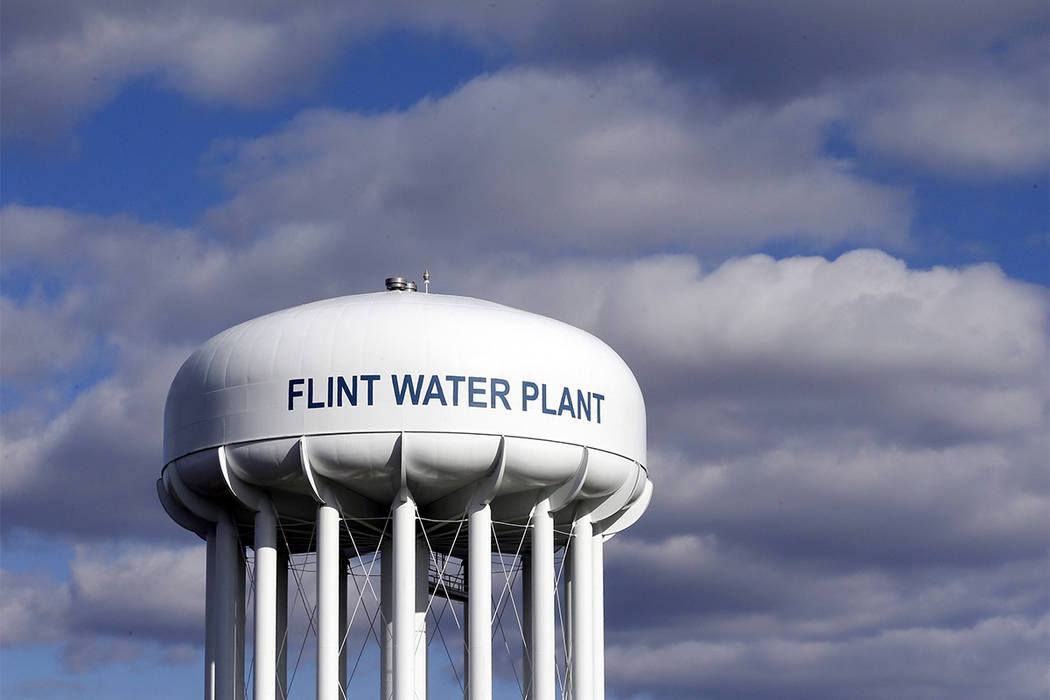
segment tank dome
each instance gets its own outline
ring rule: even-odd
[[[164,463],[183,462],[190,482],[205,489],[209,479],[192,474],[194,457],[225,446],[232,470],[247,482],[270,487],[290,483],[301,477],[301,467],[287,457],[296,443],[307,442],[320,474],[381,502],[393,487],[388,483],[389,461],[399,439],[408,462],[409,479],[425,503],[476,479],[489,469],[497,451],[502,450],[508,467],[502,491],[539,486],[554,487],[577,472],[584,448],[591,466],[582,493],[596,496],[613,492],[629,481],[643,483],[646,446],[644,401],[635,378],[621,358],[603,342],[581,330],[549,318],[474,298],[400,291],[332,298],[272,313],[235,326],[206,341],[184,363],[171,385],[165,408]]]

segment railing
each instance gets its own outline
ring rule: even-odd
[[[431,558],[427,577],[429,593],[438,596],[448,599],[463,602],[467,600],[468,590],[466,578],[466,568],[461,560],[446,556],[435,552]]]

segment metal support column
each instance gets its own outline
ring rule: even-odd
[[[317,700],[340,700],[338,672],[339,658],[339,594],[338,589],[340,516],[336,509],[327,505],[319,505],[317,512],[317,610],[316,618],[317,630]]]
[[[470,700],[491,700],[492,695],[491,602],[491,511],[488,504],[476,506],[468,515],[468,580],[470,588],[468,600],[468,646],[469,650],[468,687]]]
[[[462,602],[461,621],[463,675],[465,681],[463,685],[463,700],[469,700],[471,696],[470,683],[470,605],[469,600]],[[462,563],[465,585],[468,591],[471,590],[469,556],[463,558]]]
[[[209,700],[239,700],[243,699],[244,637],[244,567],[243,554],[239,547],[236,527],[228,515],[222,514],[208,538],[208,567],[206,585],[206,688],[205,697]]]
[[[393,547],[390,539],[385,539],[381,544],[380,555],[381,591],[379,631],[380,635],[380,700],[390,700],[393,696],[393,673],[394,665],[393,642],[393,583],[394,579],[393,570]]]
[[[218,537],[216,522],[209,529],[206,540],[205,640],[204,656],[205,660],[204,668],[205,674],[204,678],[205,700],[218,700],[217,692],[219,683],[217,663],[218,663],[218,651],[219,633],[218,628],[219,590],[217,561]]]
[[[532,657],[533,653],[532,616],[533,601],[532,588],[532,571],[531,556],[524,551],[520,559],[522,569],[521,573],[522,615],[523,638],[522,653],[523,681],[522,686],[523,700],[532,699]]]
[[[415,700],[416,610],[415,589],[416,579],[415,504],[410,494],[404,491],[393,509],[392,538],[393,559],[392,604],[392,633],[393,679],[392,696],[394,700]]]
[[[338,563],[339,576],[338,585],[339,609],[339,654],[337,668],[341,697],[347,697],[346,689],[348,666],[348,643],[349,639],[348,620],[348,567],[349,561],[347,557],[341,554]]]
[[[275,632],[277,641],[276,676],[277,698],[283,700],[287,699],[287,665],[288,643],[288,592],[289,554],[285,546],[279,546],[277,552],[277,562],[275,626]]]
[[[244,696],[244,612],[245,560],[236,525],[230,515],[219,505],[195,493],[182,482],[176,470],[172,469],[165,472],[158,492],[165,507],[179,521],[184,516],[188,525],[206,538],[205,647],[205,664],[204,691],[205,700],[242,700]]]
[[[532,700],[555,700],[555,614],[554,531],[549,500],[545,499],[536,505],[533,518],[531,556],[532,572]]]
[[[604,632],[604,535],[599,532],[592,537],[592,582],[593,590],[592,594],[593,610],[593,658],[594,680],[593,694],[594,700],[604,700],[605,694]]]
[[[245,636],[246,622],[246,564],[245,549],[238,537],[236,524],[231,519],[231,525],[234,531],[232,538],[234,545],[233,565],[234,571],[233,596],[234,626],[234,686],[233,697],[237,700],[244,700],[246,691],[245,684],[245,658],[246,640]]]
[[[594,669],[593,664],[593,603],[590,597],[593,593],[592,568],[593,558],[592,527],[590,514],[583,514],[575,522],[568,552],[572,564],[568,581],[568,599],[570,606],[571,642],[569,649],[571,664],[571,676],[570,683],[572,700],[593,700]]]
[[[418,700],[425,700],[427,696],[428,666],[428,645],[426,616],[429,599],[428,577],[430,569],[430,551],[424,539],[417,539],[416,544],[415,581],[415,601],[414,630],[415,634],[413,643],[414,653],[414,693],[412,697]]]
[[[255,581],[254,623],[255,627],[254,650],[254,700],[278,700],[276,692],[277,670],[277,579],[278,575],[275,513],[268,499],[264,499],[254,518]]]

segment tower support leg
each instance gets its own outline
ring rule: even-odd
[[[393,649],[393,596],[394,568],[393,563],[394,559],[392,541],[386,538],[382,543],[380,552],[381,590],[381,610],[380,633],[381,640],[380,661],[380,700],[391,700],[393,693],[394,658]]]
[[[392,540],[393,558],[392,604],[393,700],[414,700],[416,693],[415,659],[416,655],[416,553],[415,530],[416,521],[415,504],[410,494],[404,493],[393,508]]]
[[[604,536],[600,532],[593,535],[592,542],[592,568],[593,636],[594,700],[604,700],[605,696],[604,624]]]
[[[531,660],[532,678],[532,700],[555,700],[555,617],[554,532],[549,500],[545,499],[536,505],[533,517],[531,554],[532,594],[532,622],[531,626],[532,646]]]
[[[277,677],[277,586],[278,570],[276,540],[276,524],[274,512],[268,501],[256,512],[254,526],[255,570],[254,647],[254,700],[278,700],[276,695]]]
[[[531,690],[533,677],[532,664],[533,646],[532,623],[533,619],[532,570],[531,557],[528,552],[524,552],[520,559],[522,568],[521,576],[523,644],[522,655],[523,678],[522,689],[523,700],[530,700],[533,696]]]
[[[570,607],[571,642],[569,650],[571,669],[570,685],[572,692],[572,700],[593,700],[594,667],[593,662],[593,602],[591,598],[593,591],[592,569],[593,559],[593,539],[591,519],[588,513],[576,518],[568,554],[571,558],[570,577],[568,581],[568,596]]]
[[[340,700],[338,671],[339,661],[339,641],[340,628],[338,580],[339,576],[339,528],[340,516],[336,509],[327,505],[320,505],[317,514],[317,700]]]
[[[222,514],[208,537],[208,564],[206,584],[206,642],[205,699],[210,700],[243,700],[244,639],[244,566],[243,553],[239,545],[236,527],[228,515]]]
[[[278,700],[286,700],[287,696],[288,612],[288,590],[289,554],[285,546],[278,546],[277,569],[276,615],[275,629],[277,644],[276,675],[277,696]]]
[[[491,635],[491,512],[489,504],[476,506],[469,514],[468,525],[468,582],[470,587],[468,601],[468,647],[469,651],[468,678],[469,700],[492,700],[491,664],[492,660]]]
[[[428,576],[430,568],[430,551],[425,541],[420,538],[416,542],[415,581],[414,590],[415,594],[414,635],[413,643],[414,655],[414,693],[412,697],[418,700],[426,700],[427,696],[428,664],[427,611],[429,598]]]
[[[338,584],[339,612],[339,644],[340,648],[337,667],[338,680],[341,690],[341,698],[347,697],[346,689],[348,670],[349,633],[348,624],[348,583],[349,561],[347,557],[341,555],[338,564],[339,573]]]

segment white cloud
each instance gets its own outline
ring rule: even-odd
[[[304,111],[278,132],[218,146],[205,164],[231,191],[195,231],[15,204],[0,211],[5,275],[33,277],[38,286],[2,298],[4,391],[17,407],[3,416],[3,524],[78,541],[134,540],[135,546],[78,545],[68,581],[9,571],[0,573],[0,628],[5,646],[61,644],[68,668],[81,669],[152,654],[174,664],[200,658],[203,570],[201,547],[160,549],[143,543],[185,536],[156,503],[163,396],[179,362],[205,337],[245,318],[315,298],[378,289],[385,275],[434,271],[436,289],[500,300],[588,327],[620,351],[638,374],[649,401],[655,503],[642,522],[608,545],[610,685],[671,697],[907,696],[923,688],[957,697],[1031,697],[1046,689],[1047,290],[1013,282],[993,266],[916,270],[883,252],[860,249],[836,259],[727,256],[784,241],[822,251],[862,242],[900,251],[912,221],[911,195],[865,176],[856,164],[887,159],[953,178],[992,179],[1037,172],[1046,166],[1045,3],[806,3],[714,6],[650,3],[353,7],[335,3],[39,3],[3,3],[4,137],[60,132],[140,78],[195,100],[250,108],[313,89],[339,51],[390,26],[461,38],[524,62],[392,114]],[[825,146],[829,127],[855,141],[863,158],[835,158]]]
[[[157,501],[154,484],[159,473],[160,441],[164,396],[173,375],[188,349],[144,344],[119,348],[117,373],[92,385],[56,413],[38,412],[23,421],[6,422],[0,443],[4,464],[2,503],[6,527],[27,527],[43,532],[62,532],[85,538],[134,536],[143,537],[175,535]]]
[[[42,581],[39,576],[0,569],[0,642],[6,647],[53,643],[64,640],[66,623],[65,617],[70,605],[70,594],[67,586],[49,581]]]
[[[358,22],[369,23],[359,12],[344,4],[328,3],[290,7],[271,3],[217,6],[209,3],[149,4],[111,2],[67,3],[48,12],[29,3],[5,3],[4,61],[5,77],[3,90],[5,135],[37,137],[70,127],[80,113],[99,108],[131,80],[156,77],[161,84],[198,100],[255,106],[285,94],[311,88],[319,71],[334,54],[340,41]]]
[[[713,454],[739,453],[787,441],[868,440],[891,444],[939,446],[1036,434],[1046,421],[1045,379],[1047,362],[1045,290],[1010,280],[993,266],[915,270],[880,251],[858,250],[831,261],[816,257],[775,260],[765,255],[733,259],[706,273],[692,256],[657,256],[616,265],[594,260],[566,262],[533,273],[521,270],[510,276],[497,267],[477,271],[469,278],[471,287],[486,290],[486,295],[546,313],[592,330],[618,350],[638,374],[649,399],[652,436]]]
[[[0,636],[5,647],[61,644],[64,663],[71,672],[84,672],[109,663],[139,659],[148,650],[168,657],[185,659],[202,640],[204,615],[204,545],[176,548],[140,545],[128,548],[78,546],[70,563],[71,579],[64,581],[36,573],[20,573],[0,568]]]
[[[981,4],[893,2],[864,6],[819,0],[740,7],[658,3],[487,5],[436,2],[423,9],[409,2],[362,6],[331,2],[223,4],[193,2],[141,4],[100,0],[88,3],[4,3],[4,135],[36,138],[70,128],[79,115],[99,108],[132,81],[146,78],[198,101],[251,107],[315,89],[342,49],[388,30],[407,30],[438,37],[455,37],[500,56],[510,51],[524,64],[565,67],[586,72],[628,61],[644,63],[675,80],[717,87],[722,96],[775,110],[813,96],[862,95],[846,118],[863,146],[951,175],[983,178],[1037,171],[1046,165],[1044,57],[1046,12],[1039,2],[998,3],[993,11]],[[673,178],[647,192],[655,203],[673,196]],[[593,193],[600,201],[617,203],[616,190]],[[799,180],[798,197],[823,183]]]
[[[693,255],[657,256],[628,262],[568,260],[550,265],[475,256],[438,272],[436,281],[451,280],[461,289],[558,317],[592,330],[622,353],[639,376],[648,397],[652,444],[709,470],[724,460],[750,479],[768,471],[788,473],[797,462],[805,489],[837,502],[862,485],[839,479],[880,473],[878,504],[900,503],[891,475],[909,485],[910,494],[939,493],[968,502],[991,523],[998,507],[1002,534],[1027,532],[1032,511],[1046,497],[1037,485],[1031,503],[1009,485],[1033,478],[1045,418],[1046,292],[1006,279],[996,268],[909,270],[902,262],[878,251],[856,251],[836,259],[750,257],[731,260],[706,273]],[[350,251],[327,258],[328,240],[312,245],[308,233],[280,230],[249,245],[235,258],[219,240],[204,244],[188,232],[144,232],[138,224],[11,207],[4,211],[12,244],[9,265],[42,261],[59,268],[67,264],[55,251],[81,263],[73,290],[90,290],[92,309],[57,317],[52,342],[86,332],[114,346],[118,368],[51,419],[45,414],[5,434],[5,506],[10,520],[48,529],[70,527],[46,514],[57,498],[89,516],[75,529],[83,534],[116,532],[149,522],[149,533],[165,533],[165,521],[151,494],[159,457],[162,400],[174,371],[196,341],[246,317],[339,290],[338,281],[372,269]],[[983,508],[979,490],[1001,471],[1006,485]],[[38,227],[54,247],[33,247]],[[731,481],[724,503],[750,481]],[[930,504],[920,498],[912,508],[917,518]],[[76,484],[56,496],[51,483]],[[55,219],[64,221],[62,235],[53,233]],[[883,459],[907,466],[878,468]],[[50,350],[43,344],[32,351],[43,357]],[[957,494],[952,484],[970,484]]]
[[[858,144],[876,155],[910,163],[948,177],[980,180],[1045,171],[1050,145],[1046,127],[1049,105],[1045,75],[1045,41],[1040,41],[1037,48],[1026,46],[1027,53],[1038,51],[1039,59],[1023,61],[1020,68],[978,64],[947,69],[890,73],[846,90],[851,105],[848,119]]]
[[[204,585],[204,545],[174,549],[141,545],[118,553],[101,551],[97,548],[78,546],[72,564],[71,592],[74,604],[69,612],[74,627],[97,633],[124,636],[130,634],[147,635],[157,640],[177,642],[199,642],[203,629],[205,590]]]
[[[1045,660],[1038,650],[1047,632],[1047,617],[1035,621],[1010,617],[991,619],[968,628],[914,627],[872,634],[832,643],[773,638],[752,642],[695,640],[667,643],[641,643],[618,645],[607,649],[606,667],[611,678],[629,688],[659,693],[660,697],[695,697],[696,688],[703,687],[708,698],[737,697],[757,694],[799,699],[829,692],[859,698],[926,698],[948,693],[957,698],[982,698],[992,696],[1017,699],[1035,697],[1045,691]]]
[[[1006,659],[1011,649],[1028,649],[1045,607],[1046,417],[1046,291],[1010,280],[994,267],[916,270],[879,251],[859,250],[836,259],[747,256],[708,269],[693,255],[549,261],[482,253],[437,267],[438,291],[465,291],[561,318],[596,332],[624,355],[643,383],[650,407],[651,471],[657,490],[653,508],[634,529],[609,544],[610,643],[617,654],[630,634],[642,647],[623,652],[645,655],[659,637],[668,653],[705,654],[692,670],[672,675],[661,693],[691,696],[700,688],[730,696],[786,685],[803,696],[866,654],[912,655],[928,643],[927,664],[950,665],[968,650]],[[372,260],[349,253],[320,257],[337,241],[327,229],[278,228],[246,244],[147,227],[126,219],[102,219],[10,206],[5,214],[5,263],[72,270],[55,302],[56,343],[70,328],[108,339],[116,350],[117,367],[59,412],[5,430],[4,524],[76,537],[175,537],[180,533],[155,503],[163,397],[175,369],[197,340],[244,317],[342,289],[346,279],[379,281]],[[163,648],[199,639],[189,625],[191,560],[189,552],[153,558],[148,550],[113,552],[79,548],[67,594],[85,605],[68,619],[66,661],[74,666],[126,657],[130,648],[117,640],[119,630],[135,629]],[[173,586],[159,607],[106,578],[148,581],[170,570]],[[964,684],[907,667],[894,677],[899,683]],[[1009,669],[1019,696],[1027,689],[1031,662],[1019,652]],[[615,679],[622,688],[642,688],[649,677],[625,664]],[[84,313],[61,314],[66,295],[87,294],[95,305]],[[33,599],[22,597],[14,609],[32,611]],[[763,672],[747,682],[749,664],[759,664]]]
[[[821,155],[822,130],[835,115],[835,104],[821,99],[796,100],[774,108],[732,108],[714,97],[703,107],[692,105],[678,88],[643,66],[584,74],[517,69],[475,79],[444,99],[424,101],[405,112],[371,117],[323,110],[301,114],[280,133],[228,146],[229,161],[215,166],[237,194],[206,217],[213,227],[244,234],[290,227],[341,230],[350,222],[363,247],[376,240],[401,251],[418,249],[459,253],[511,249],[539,251],[657,251],[670,245],[736,250],[779,238],[803,239],[818,247],[855,239],[901,244],[907,233],[911,206],[906,192],[873,183],[853,174],[851,163]]]
[[[32,383],[38,385],[41,380],[55,377],[75,367],[85,356],[90,337],[86,329],[76,327],[71,317],[84,304],[83,296],[69,295],[59,304],[53,306],[37,298],[29,299],[19,305],[7,297],[0,298],[0,335],[19,340],[15,343],[5,343],[3,352],[0,356],[0,378],[8,388]]]

